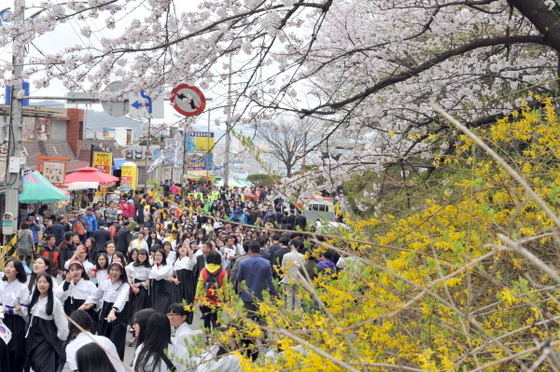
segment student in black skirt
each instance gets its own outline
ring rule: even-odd
[[[126,336],[128,320],[128,304],[130,292],[130,287],[124,267],[121,262],[112,262],[109,267],[109,275],[110,279],[101,283],[97,289],[86,301],[79,309],[87,311],[101,301],[101,311],[99,315],[99,321],[98,334],[109,338],[115,345],[121,360],[123,360],[126,343]]]
[[[69,264],[69,269],[66,275],[66,280],[55,289],[55,297],[64,302],[64,312],[69,315],[76,310],[97,290],[97,286],[89,280],[89,277],[80,261],[74,261]],[[97,319],[94,309],[90,309],[88,312],[92,319]]]
[[[150,266],[148,251],[145,249],[140,249],[137,253],[135,261],[130,263],[126,267],[126,272],[131,286],[130,303],[130,314],[134,314],[148,306],[148,292],[149,280],[148,278],[151,271],[151,264]],[[128,346],[134,346],[135,333],[132,331],[132,337]],[[131,327],[133,324],[131,318],[128,323]]]
[[[26,336],[26,345],[27,353],[26,366],[30,367],[36,372],[51,372],[56,370],[61,354],[61,345],[68,335],[68,322],[65,317],[63,307],[60,301],[53,296],[53,282],[52,278],[49,274],[45,273],[38,276],[36,288],[33,293],[29,309],[31,316]]]
[[[192,304],[193,302],[196,289],[196,282],[195,273],[193,270],[196,265],[197,261],[193,254],[188,242],[183,242],[178,248],[177,255],[173,263],[173,269],[171,281],[171,303],[181,303]],[[194,316],[193,312],[189,312],[186,323],[191,324]]]
[[[150,286],[149,290],[151,299],[152,307],[157,312],[166,313],[171,301],[170,294],[170,278],[172,271],[172,266],[166,264],[166,255],[164,250],[160,248],[155,251],[154,256],[154,260],[149,277],[150,281]]]
[[[148,293],[147,288],[149,284],[149,280],[148,280],[151,270],[152,265],[150,265],[148,253],[146,249],[139,249],[135,262],[132,262],[126,266],[126,270],[127,276],[131,285],[131,314],[134,314],[138,311],[148,306]]]
[[[4,317],[3,321],[5,325],[12,333],[11,339],[7,345],[0,339],[0,370],[4,371],[22,371],[26,355],[25,350],[25,319],[28,311],[27,307],[30,301],[30,292],[25,284],[27,277],[22,262],[17,259],[11,259],[6,262],[4,269],[4,275],[0,284],[0,311],[4,312]]]

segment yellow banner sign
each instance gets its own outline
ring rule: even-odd
[[[122,164],[121,173],[121,185],[123,189],[127,191],[134,190],[137,188],[137,165],[131,162],[126,163]]]
[[[101,152],[94,152],[93,155],[93,162],[92,166],[95,168],[99,169],[103,172],[109,174],[111,174],[112,161],[112,155],[111,153]]]

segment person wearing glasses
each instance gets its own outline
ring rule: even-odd
[[[174,343],[183,347],[187,348],[195,344],[196,339],[195,334],[190,328],[186,321],[189,314],[184,305],[180,303],[174,303],[169,307],[169,311],[167,315],[171,326],[175,328],[175,339]]]

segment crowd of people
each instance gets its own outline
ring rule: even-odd
[[[186,185],[164,182],[161,191],[122,193],[118,202],[88,204],[73,217],[68,213],[49,214],[49,208],[41,208],[21,222],[16,249],[17,257],[6,261],[0,286],[0,309],[5,327],[12,332],[8,344],[0,339],[0,366],[0,370],[20,371],[30,367],[36,372],[61,370],[66,361],[72,370],[88,371],[88,364],[106,362],[108,370],[123,371],[122,362],[127,344],[136,348],[132,368],[136,371],[198,370],[209,371],[220,365],[239,371],[239,362],[223,346],[211,348],[207,355],[189,356],[185,349],[197,339],[189,326],[200,313],[205,333],[222,329],[220,306],[234,296],[239,296],[250,318],[259,320],[258,305],[266,291],[273,298],[281,294],[286,298],[288,308],[293,311],[302,308],[295,279],[299,270],[312,280],[318,272],[333,273],[346,262],[333,251],[328,251],[319,259],[304,255],[306,234],[309,224],[301,210],[277,197],[273,190],[265,188],[240,189],[214,186],[208,183],[190,183]],[[283,283],[280,294],[274,278]],[[127,340],[129,328],[134,336]],[[72,319],[70,326],[64,314]],[[175,341],[170,341],[174,329]],[[171,360],[167,355],[178,356]]]

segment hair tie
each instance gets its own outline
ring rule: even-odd
[[[122,268],[120,269],[124,269],[124,267],[122,263],[118,261],[115,261],[111,263],[111,265],[116,264],[117,264]]]
[[[81,266],[83,270],[83,264],[79,261],[72,261],[69,266],[71,266],[73,264],[77,264]]]

